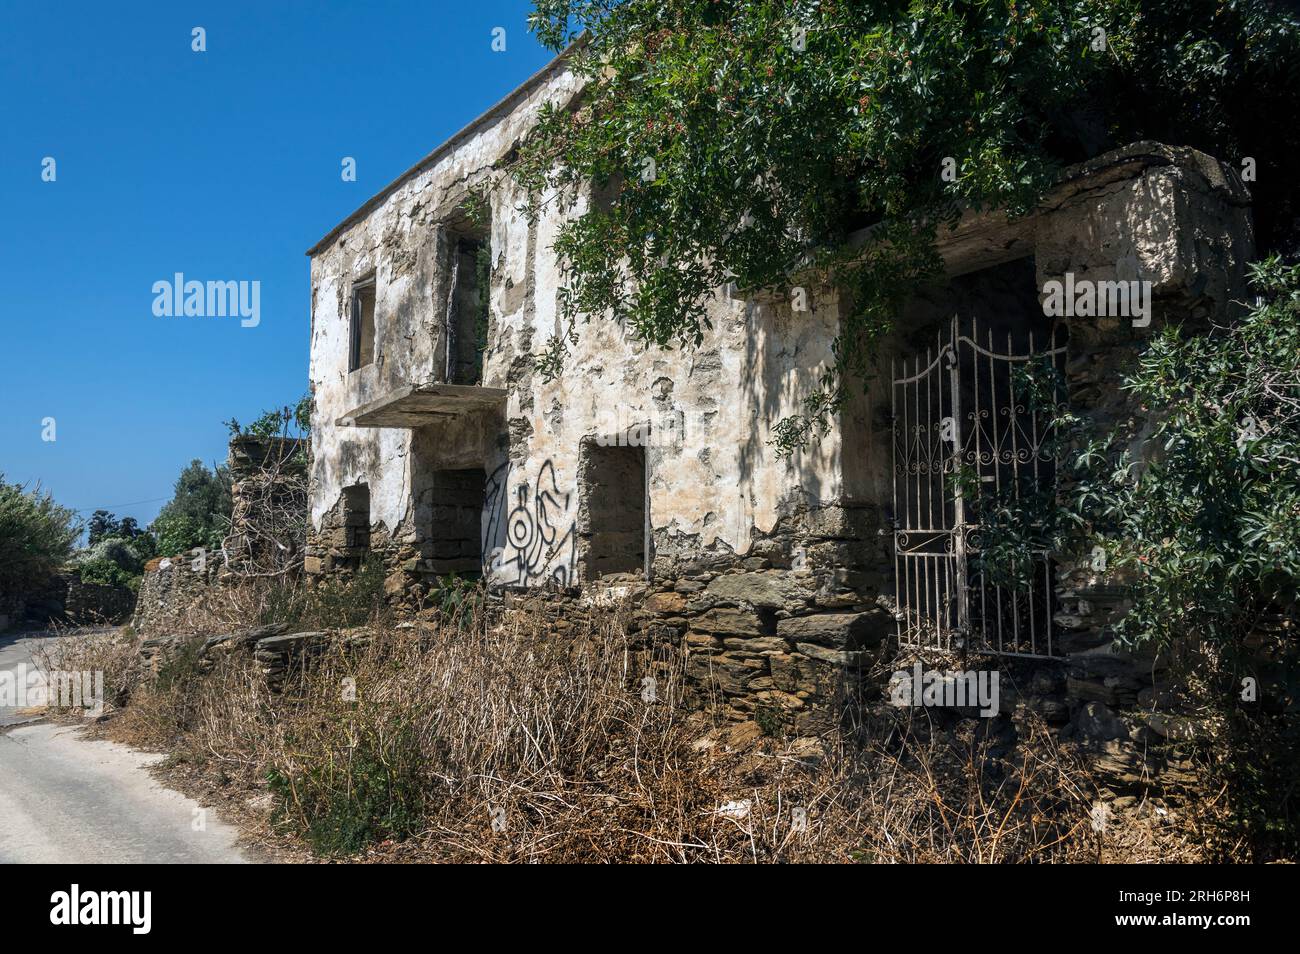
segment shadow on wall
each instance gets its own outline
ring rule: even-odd
[[[798,412],[802,399],[819,388],[823,357],[830,359],[830,343],[835,331],[834,323],[825,319],[826,297],[809,296],[809,311],[796,313],[787,302],[759,303],[748,301],[732,317],[744,339],[743,365],[740,377],[740,413],[750,413],[752,421],[737,457],[740,486],[747,486],[761,463],[779,467],[771,442],[772,430],[783,417]],[[815,437],[806,450],[793,452],[786,464],[790,493],[799,493],[813,506],[823,503],[828,490],[817,459],[822,451]]]

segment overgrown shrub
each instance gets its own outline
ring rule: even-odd
[[[59,636],[40,643],[33,652],[33,661],[46,672],[103,672],[104,700],[108,707],[124,707],[145,677],[144,669],[139,652],[140,639],[128,626],[115,630],[85,634]]]
[[[313,848],[322,855],[349,855],[383,840],[407,838],[417,833],[424,823],[428,774],[420,763],[423,756],[415,726],[398,721],[403,717],[395,712],[389,725],[357,727],[341,757],[311,760],[307,750],[301,754],[305,763],[295,775],[288,766],[274,767],[268,773],[269,788],[278,800],[277,820],[292,827],[297,825]],[[299,744],[291,734],[285,741],[292,748]],[[301,740],[309,744],[318,741],[309,737]]]
[[[320,582],[288,577],[274,580],[265,590],[265,597],[258,619],[263,624],[280,623],[313,628],[330,628],[356,626],[372,620],[378,615],[386,615],[387,607],[384,590],[386,574],[382,559],[376,554],[367,554],[355,572],[348,575],[333,575]]]
[[[0,601],[18,599],[43,585],[69,557],[81,528],[74,512],[55,503],[50,494],[41,491],[39,486],[29,490],[23,485],[6,482],[0,473]]]
[[[1088,532],[1082,544],[1103,546],[1111,566],[1125,571],[1131,582],[1134,606],[1116,629],[1126,641],[1169,646],[1177,640],[1204,640],[1232,655],[1257,624],[1280,611],[1293,619],[1300,572],[1300,266],[1286,266],[1275,258],[1251,266],[1251,280],[1259,296],[1239,322],[1196,335],[1169,326],[1153,341],[1124,385],[1156,423],[1147,460],[1136,460],[1125,450],[1115,467],[1111,450],[1129,435],[1099,436],[1076,460],[1072,509],[1076,522]]]
[[[224,422],[233,437],[248,436],[264,439],[278,438],[299,439],[309,438],[310,432],[310,419],[312,407],[312,398],[309,393],[304,395],[293,405],[265,411],[249,425],[243,427],[235,417]]]
[[[994,578],[1014,581],[1018,554],[1046,548],[1077,564],[1097,560],[1099,550],[1112,580],[1125,587],[1132,605],[1110,631],[1130,648],[1162,651],[1175,661],[1180,704],[1200,731],[1180,747],[1220,781],[1227,820],[1218,830],[1264,857],[1292,857],[1300,847],[1300,665],[1298,586],[1300,582],[1300,267],[1273,258],[1251,266],[1250,277],[1258,297],[1229,325],[1200,330],[1168,325],[1139,356],[1122,385],[1152,422],[1150,433],[1134,434],[1131,421],[1100,435],[1058,400],[1062,390],[1047,379],[1019,381],[1026,400],[1053,420],[1058,450],[1067,489],[1063,499],[1024,493],[987,501],[980,511],[985,544],[977,564]],[[989,494],[965,481],[968,492]]]
[[[145,559],[136,541],[146,539],[142,536],[133,539],[101,538],[94,544],[79,553],[70,561],[70,565],[83,582],[126,587],[135,590],[139,587]]]

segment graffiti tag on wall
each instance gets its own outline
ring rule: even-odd
[[[536,484],[531,488],[526,480],[514,488],[514,506],[506,513],[510,466],[508,462],[497,468],[489,478],[486,490],[486,504],[488,512],[483,550],[490,554],[489,571],[494,582],[506,585],[533,586],[547,582],[566,587],[573,581],[577,550],[575,520],[569,513],[573,495],[560,490],[553,462],[549,459],[542,465]]]

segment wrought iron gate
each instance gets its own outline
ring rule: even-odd
[[[990,651],[1006,655],[1042,656],[1055,654],[1052,628],[1053,588],[1051,559],[1046,549],[1030,549],[1021,584],[997,585],[986,576],[980,558],[980,510],[995,501],[1019,499],[1023,493],[1055,493],[1055,465],[1049,445],[1050,424],[1019,391],[1016,369],[1040,360],[1063,372],[1065,349],[1056,332],[996,330],[975,320],[954,318],[947,332],[940,331],[933,346],[893,367],[895,606],[900,646],[922,649]]]

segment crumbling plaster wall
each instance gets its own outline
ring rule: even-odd
[[[770,443],[772,428],[782,417],[795,413],[829,362],[838,319],[837,300],[825,291],[812,293],[809,312],[793,315],[789,305],[719,296],[709,305],[710,328],[698,348],[665,350],[638,344],[625,329],[602,319],[580,324],[562,375],[546,382],[526,359],[562,327],[557,304],[561,277],[550,249],[562,218],[556,213],[544,214],[532,229],[515,209],[522,197],[503,186],[504,196],[494,204],[492,313],[500,331],[490,339],[485,384],[509,388],[505,420],[510,443],[491,463],[505,502],[491,501],[488,550],[499,549],[493,575],[496,582],[525,585],[548,579],[567,586],[581,581],[576,578],[579,456],[584,439],[637,440],[648,423],[649,509],[656,574],[670,574],[709,555],[722,561],[742,557],[789,512],[840,502],[839,439],[835,430],[805,453],[779,460]]]
[[[712,326],[698,349],[664,351],[639,345],[622,329],[604,320],[582,324],[562,376],[544,382],[531,358],[559,328],[558,295],[562,279],[552,248],[565,211],[548,202],[534,222],[520,210],[524,197],[513,180],[492,175],[494,165],[520,141],[542,101],[571,96],[575,82],[562,70],[547,78],[512,109],[478,127],[341,231],[312,261],[313,528],[332,524],[343,487],[362,481],[370,486],[372,525],[404,561],[425,554],[421,532],[433,502],[429,475],[435,468],[483,466],[489,477],[483,536],[494,580],[501,584],[578,583],[579,450],[585,438],[617,438],[632,426],[650,424],[650,512],[658,571],[670,572],[704,553],[719,561],[743,557],[786,516],[840,502],[839,441],[834,430],[808,451],[780,461],[769,444],[771,429],[782,417],[795,413],[829,361],[838,318],[836,298],[830,292],[810,290],[810,311],[794,315],[788,303],[717,297],[709,311]],[[491,194],[490,322],[483,385],[509,390],[503,421],[485,413],[411,430],[338,426],[345,413],[405,383],[442,381],[442,324],[447,293],[448,222],[454,222],[470,188],[491,177],[497,185]],[[347,372],[350,284],[374,271],[377,289],[375,362],[355,372]]]
[[[648,640],[681,640],[689,647],[691,676],[739,719],[767,714],[807,726],[859,691],[858,675],[894,626],[880,599],[890,593],[891,539],[884,522],[892,484],[889,359],[907,352],[918,329],[905,327],[880,350],[880,371],[809,450],[783,460],[770,444],[773,425],[798,409],[831,360],[842,305],[831,290],[810,288],[811,311],[795,314],[780,293],[713,300],[704,340],[696,349],[646,349],[608,320],[581,324],[561,376],[544,381],[532,358],[562,326],[557,302],[562,277],[551,248],[565,213],[549,202],[535,221],[519,210],[524,197],[512,181],[498,178],[491,196],[490,322],[483,385],[508,392],[501,416],[476,414],[413,430],[336,427],[337,417],[401,384],[441,380],[440,336],[447,291],[442,263],[450,245],[448,232],[469,187],[480,183],[524,134],[539,103],[573,89],[563,71],[548,78],[510,111],[480,125],[345,228],[313,261],[313,525],[319,529],[349,483],[370,485],[372,523],[407,568],[431,550],[419,533],[435,507],[434,470],[482,467],[486,475],[483,552],[498,585],[581,584],[580,473],[583,442],[650,432],[646,452],[654,583],[623,588],[639,605],[635,627]],[[1100,426],[1136,416],[1117,386],[1123,370],[1162,322],[1222,316],[1238,293],[1253,247],[1245,192],[1215,160],[1190,151],[1142,142],[1072,170],[1039,211],[1020,220],[973,214],[940,240],[950,277],[1033,256],[1038,296],[1049,278],[1151,280],[1156,314],[1149,329],[1112,317],[1071,319],[1068,369],[1071,403]],[[1064,648],[1082,655],[1034,669],[1031,695],[1008,694],[1010,708],[1030,707],[1087,738],[1100,706],[1123,703],[1111,684],[1134,690],[1151,684],[1150,662],[1103,651],[1109,621],[1123,610],[1123,586],[1084,568],[1062,567],[1057,580],[1057,624],[1070,632]],[[373,268],[378,275],[377,358],[373,368],[347,374],[347,286]],[[556,593],[557,630],[582,603]]]
[[[311,264],[312,308],[310,380],[314,401],[312,423],[311,522],[316,532],[337,512],[343,488],[360,482],[370,485],[371,523],[407,555],[417,542],[422,508],[429,507],[430,469],[412,458],[419,451],[482,461],[484,432],[481,422],[458,425],[434,437],[406,429],[353,427],[337,423],[350,411],[405,383],[442,381],[445,357],[443,331],[453,234],[471,189],[491,176],[493,164],[523,138],[541,101],[571,96],[574,82],[568,72],[558,71],[532,86],[512,109],[496,109],[469,134],[463,132],[340,229],[326,245],[313,251]],[[351,286],[373,273],[376,279],[375,361],[356,371],[348,371]]]

